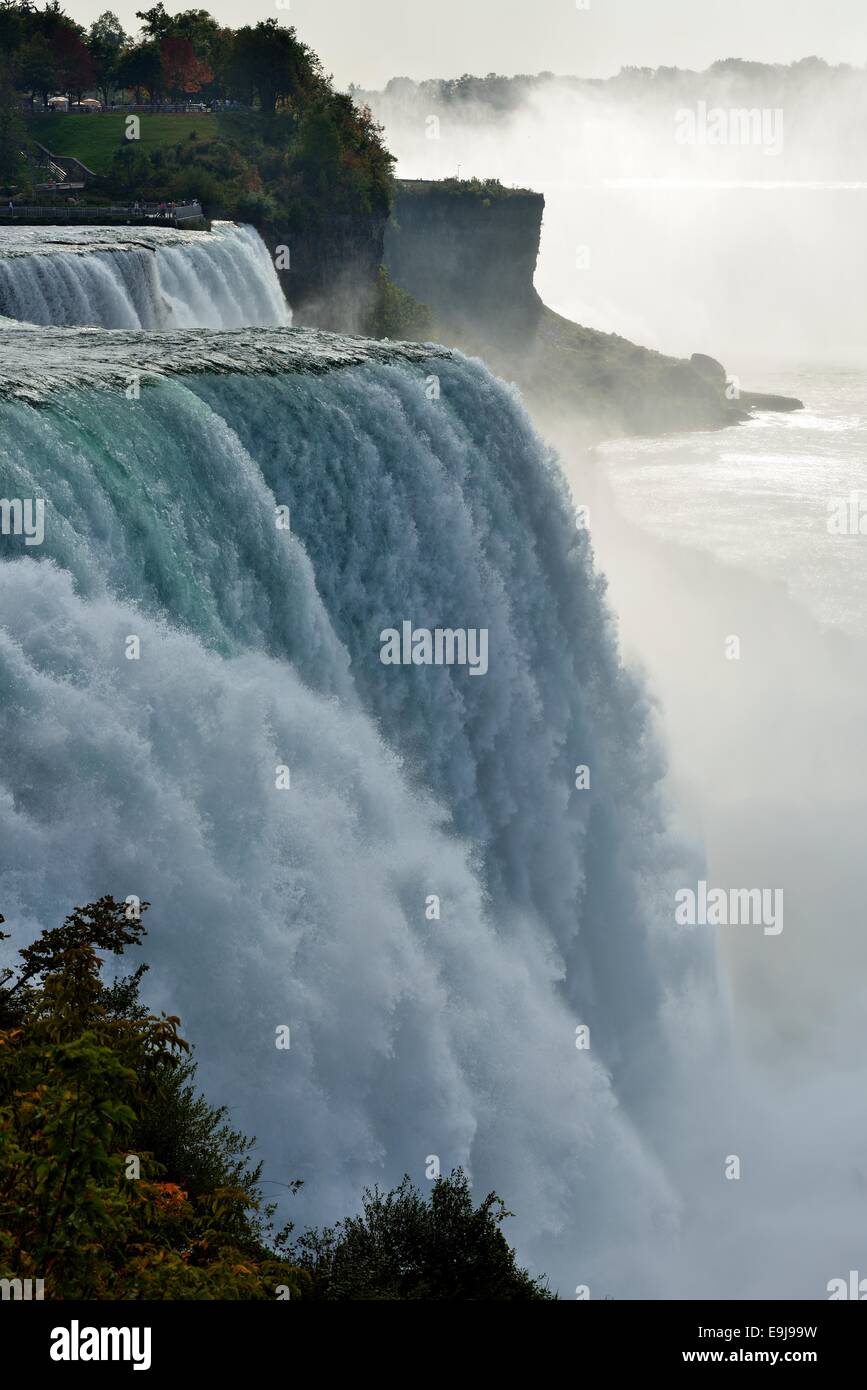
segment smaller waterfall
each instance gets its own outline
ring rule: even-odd
[[[0,230],[0,316],[44,326],[94,326],[112,329],[168,330],[197,327],[219,329],[291,325],[291,314],[265,245],[254,228],[220,221],[208,232],[183,232],[167,228],[90,228],[62,229],[14,228]]]

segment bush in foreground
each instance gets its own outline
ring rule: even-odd
[[[250,1158],[254,1142],[230,1128],[224,1107],[214,1107],[195,1089],[195,1066],[175,1016],[153,1015],[139,999],[145,965],[107,985],[101,973],[105,954],[119,955],[142,941],[146,928],[128,905],[106,897],[79,909],[19,952],[20,966],[0,972],[0,1279],[43,1279],[48,1299],[167,1300],[421,1300],[549,1299],[552,1295],[520,1267],[500,1228],[509,1213],[494,1192],[474,1208],[469,1182],[460,1169],[434,1183],[427,1201],[406,1177],[394,1192],[365,1191],[362,1212],[326,1229],[307,1231],[291,1244],[291,1225],[275,1233],[272,1206],[262,1203],[260,1169]]]
[[[333,1228],[308,1232],[297,1241],[293,1253],[298,1264],[312,1279],[307,1296],[322,1300],[440,1300],[461,1301],[552,1299],[551,1292],[516,1264],[515,1255],[499,1227],[509,1214],[500,1198],[492,1192],[475,1208],[467,1176],[458,1168],[449,1177],[436,1179],[427,1202],[407,1176],[398,1188],[388,1194],[368,1190],[364,1192],[362,1214],[345,1219]]]

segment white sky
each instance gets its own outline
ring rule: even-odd
[[[235,26],[274,16],[296,27],[300,37],[316,51],[340,88],[354,81],[365,87],[381,87],[391,76],[452,77],[468,71],[480,76],[492,71],[508,75],[543,71],[582,76],[607,76],[627,64],[703,68],[717,58],[732,57],[785,62],[814,54],[833,62],[867,63],[867,0],[589,0],[589,10],[580,10],[575,0],[211,0],[167,0],[169,14],[188,8],[206,8],[221,22]],[[136,9],[146,9],[154,0],[65,0],[65,11],[85,25],[107,8],[114,9],[130,32],[137,30]]]

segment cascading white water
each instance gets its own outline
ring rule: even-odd
[[[1,405],[0,474],[3,496],[45,496],[45,539],[37,554],[21,537],[4,537],[2,691],[0,902],[20,936],[56,919],[70,903],[108,890],[151,898],[152,987],[185,1018],[209,1086],[258,1137],[270,1180],[305,1179],[304,1216],[331,1218],[354,1203],[364,1183],[422,1174],[427,1155],[468,1166],[479,1185],[503,1189],[520,1215],[522,1249],[564,1279],[597,1278],[619,1289],[610,1236],[632,1250],[631,1287],[653,1283],[640,1261],[662,1212],[672,1224],[677,1203],[645,1132],[648,1076],[671,1070],[664,1006],[692,973],[714,1015],[712,971],[702,945],[684,946],[654,900],[667,876],[655,787],[659,771],[642,698],[618,664],[586,540],[576,529],[556,469],[515,398],[478,363],[378,348],[356,366],[327,372],[314,352],[283,375],[195,375],[144,386],[137,401],[109,382]],[[490,628],[490,672],[477,680],[461,668],[386,668],[379,660],[380,629],[402,621]],[[67,356],[110,351],[99,334],[69,334]],[[272,335],[239,335],[237,357],[267,358]],[[293,1031],[289,1055],[274,1050],[274,1029],[285,1022]],[[592,791],[574,789],[577,762],[591,766]],[[292,534],[275,527],[275,507],[291,507]],[[38,353],[39,333],[17,329],[18,341]],[[575,1048],[580,1024],[591,1027],[591,1051]],[[126,660],[128,635],[141,637],[141,659]],[[425,917],[429,895],[440,898],[441,920]],[[292,788],[276,789],[276,768],[286,765]],[[425,392],[431,371],[441,380],[438,401]],[[281,429],[294,448],[274,450]]]
[[[283,1212],[297,1221],[331,1220],[353,1208],[365,1183],[423,1179],[429,1156],[468,1168],[479,1190],[499,1189],[518,1215],[508,1234],[563,1292],[590,1283],[594,1295],[821,1293],[825,1277],[855,1260],[847,1209],[812,1234],[821,1281],[779,1241],[762,1261],[728,1249],[733,1216],[721,1177],[723,1156],[743,1140],[751,1159],[750,1199],[738,1212],[741,1243],[777,1193],[777,1123],[735,1085],[709,930],[675,929],[672,892],[702,868],[667,835],[659,788],[662,766],[643,689],[622,669],[586,535],[576,528],[558,466],[534,432],[515,394],[478,363],[428,348],[379,345],[286,329],[162,335],[15,327],[0,338],[0,494],[45,500],[45,540],[0,537],[0,905],[14,934],[5,956],[78,903],[108,892],[150,898],[148,1001],[182,1015],[208,1090],[258,1142],[269,1183],[304,1179],[303,1195]],[[461,667],[383,666],[379,633],[403,622],[490,630],[490,670],[478,679]],[[590,767],[590,790],[575,788],[575,765]],[[834,1192],[844,1151],[824,1169]],[[590,1024],[590,1050],[576,1047],[576,1028]],[[292,1029],[288,1052],[273,1045],[282,1024]],[[288,506],[291,530],[275,525]]]
[[[291,324],[291,315],[264,243],[253,228],[215,221],[210,232],[184,232],[166,228],[63,229],[7,228],[0,231],[0,315],[40,325],[91,325],[114,329],[141,329],[167,331],[184,327],[233,328],[247,326],[278,326]]]

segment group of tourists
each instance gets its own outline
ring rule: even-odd
[[[176,209],[176,203],[163,200],[156,204],[148,204],[137,199],[135,202],[127,205],[127,212],[131,215],[150,217],[155,217],[161,220],[174,217]]]

